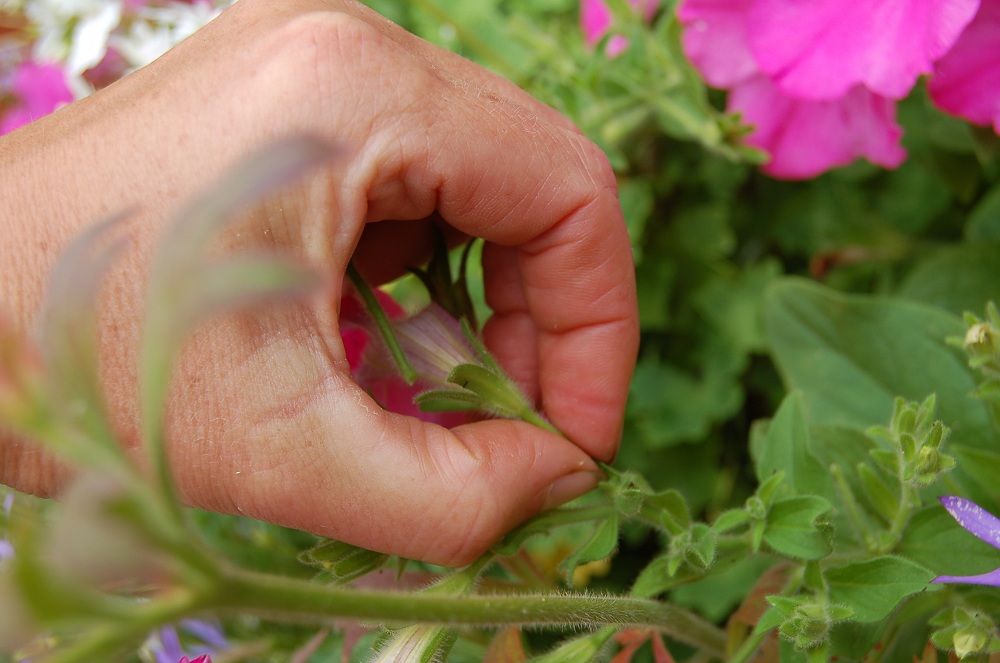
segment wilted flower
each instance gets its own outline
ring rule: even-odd
[[[962,527],[975,536],[996,548],[1000,549],[1000,519],[970,500],[955,496],[945,496],[938,499],[949,513]],[[940,576],[934,579],[934,583],[952,583],[1000,586],[1000,568],[984,574],[971,576]]]
[[[17,66],[10,80],[10,91],[15,99],[15,103],[0,120],[0,135],[8,133],[52,112],[62,105],[72,102],[75,97],[70,90],[63,70],[56,64],[27,61]]]
[[[605,36],[612,26],[614,15],[604,0],[582,0],[580,10],[580,18],[582,31],[588,44],[594,46]],[[660,4],[659,0],[628,0],[632,7],[647,21],[652,19]],[[613,35],[608,42],[604,53],[610,57],[616,57],[628,47],[628,41],[623,35]]]
[[[974,123],[994,127],[995,132],[1000,133],[1000,0],[982,0],[979,11],[951,50],[936,65],[928,86],[931,97],[937,106],[950,113],[964,117]]]

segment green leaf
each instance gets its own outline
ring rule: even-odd
[[[462,390],[444,389],[438,389],[421,393],[415,397],[414,401],[423,412],[445,412],[485,410],[488,409],[481,397],[474,393]]]
[[[824,498],[817,496],[799,496],[776,501],[769,511],[763,536],[764,540],[774,551],[792,557],[803,559],[819,559],[829,554],[831,550],[830,538],[830,527],[820,518],[832,509],[831,504]]]
[[[962,357],[946,345],[945,338],[964,334],[964,326],[958,318],[944,311],[921,304],[882,297],[848,296],[802,280],[784,279],[770,289],[765,309],[770,349],[789,387],[801,390],[811,424],[844,426],[862,430],[887,420],[897,396],[921,402],[930,392],[938,393],[938,416],[953,429],[952,441],[975,447],[992,447],[998,443],[987,407],[968,396],[976,384]]]
[[[854,619],[861,622],[872,622],[880,620],[889,615],[904,598],[927,588],[928,584],[935,576],[933,572],[916,563],[900,557],[886,556],[827,570],[826,577],[830,590],[830,600],[834,603],[848,606],[854,610]]]
[[[691,517],[689,508],[683,495],[678,490],[667,490],[647,496],[644,503],[651,509],[657,523],[673,536],[689,528],[691,524]]]
[[[832,489],[829,474],[810,451],[810,436],[800,393],[794,392],[786,397],[764,434],[759,440],[756,463],[757,476],[762,481],[779,472],[784,472],[785,485],[790,485],[796,493],[832,496]]]
[[[919,262],[907,276],[897,291],[898,296],[936,306],[960,315],[966,311],[981,311],[987,302],[993,300],[1000,301],[1000,243],[980,242],[947,246],[936,251]]]
[[[950,453],[958,460],[958,468],[975,483],[976,491],[969,491],[972,498],[978,503],[989,510],[994,511],[1000,509],[1000,497],[997,493],[997,487],[1000,483],[1000,453],[994,450],[979,448],[956,444],[949,444],[948,448]]]
[[[568,584],[572,585],[574,571],[579,566],[594,561],[606,559],[617,549],[619,533],[619,525],[617,515],[612,515],[606,519],[598,522],[588,540],[573,552],[560,564],[560,568],[567,580]]]
[[[997,567],[1000,557],[992,546],[971,535],[954,521],[944,508],[936,504],[918,511],[909,521],[897,550],[899,554],[938,574],[955,575],[974,575],[990,571]]]
[[[965,228],[965,234],[968,239],[977,241],[990,240],[995,241],[1000,240],[1000,184],[996,184],[978,203],[972,211],[967,220]]]
[[[731,565],[716,569],[702,579],[680,586],[671,593],[670,598],[674,603],[694,609],[711,621],[718,622],[730,614],[740,603],[762,573],[774,565],[774,560],[761,556],[759,557],[746,557]]]
[[[341,542],[331,540],[324,541],[301,553],[300,561],[320,569],[329,580],[338,583],[346,583],[375,571],[385,564],[389,556]]]

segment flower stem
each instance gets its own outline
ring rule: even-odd
[[[439,624],[488,627],[502,625],[589,627],[607,625],[655,629],[719,658],[723,656],[727,638],[721,630],[690,612],[669,604],[627,597],[555,594],[536,594],[513,596],[490,596],[482,595],[458,597],[428,594],[355,590],[315,584],[299,580],[236,570],[227,575],[216,608],[238,612],[253,612],[278,620],[327,622],[330,617],[352,618],[369,621],[410,624]]]
[[[44,660],[48,663],[90,663],[96,660],[114,660],[127,649],[138,644],[154,629],[161,625],[176,621],[198,611],[199,599],[190,593],[184,593],[172,598],[159,600],[146,609],[136,605],[136,616],[126,620],[94,629],[87,637],[66,648],[56,652]]]
[[[389,351],[402,377],[408,385],[412,385],[416,380],[417,376],[415,370],[400,346],[385,311],[379,303],[373,291],[352,262],[348,265],[347,274],[358,294],[361,298],[367,311],[372,318],[381,337]]]

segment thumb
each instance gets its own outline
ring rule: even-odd
[[[221,488],[229,503],[209,506],[252,516],[379,551],[449,566],[461,566],[474,560],[513,527],[543,509],[568,501],[594,487],[599,479],[598,467],[583,451],[565,439],[520,422],[489,420],[450,429],[384,411],[354,383],[346,379],[323,382],[320,394],[290,408],[279,408],[272,421],[256,426],[238,454],[227,454],[228,471],[218,473],[229,485]]]

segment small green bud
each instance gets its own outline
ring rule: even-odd
[[[768,508],[760,497],[753,495],[746,500],[745,507],[747,514],[754,520],[763,520],[767,518]]]
[[[960,629],[953,635],[953,645],[956,653],[961,660],[973,654],[984,652],[989,641],[989,635],[972,626],[964,629]]]

